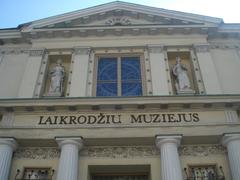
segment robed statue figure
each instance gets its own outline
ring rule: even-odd
[[[172,71],[174,76],[175,76],[176,80],[176,84],[175,84],[177,92],[180,92],[187,91],[191,90],[191,87],[189,78],[187,74],[187,69],[185,65],[181,64],[181,60],[179,56],[177,56],[176,59],[176,64],[174,66]]]
[[[51,69],[50,74],[50,85],[48,95],[51,96],[62,96],[63,94],[63,90],[64,86],[63,85],[65,74],[65,70],[63,66],[62,65],[62,60],[60,59],[58,59],[56,65]]]

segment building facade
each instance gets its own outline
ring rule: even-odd
[[[115,180],[119,179],[128,180],[240,180],[240,121],[239,117],[240,93],[240,24],[225,24],[222,19],[174,11],[117,1],[20,25],[16,28],[0,30],[0,174],[1,180],[29,179],[54,180]]]

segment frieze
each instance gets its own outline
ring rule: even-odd
[[[80,156],[95,157],[99,157],[118,158],[126,158],[139,157],[143,157],[158,156],[159,154],[159,153],[158,149],[154,146],[103,146],[99,147],[89,147],[80,152]]]
[[[180,146],[179,148],[179,152],[180,156],[206,156],[213,155],[226,154],[227,152],[226,148],[220,145],[189,145],[187,146]]]
[[[52,159],[59,158],[60,156],[60,150],[57,148],[48,148],[33,147],[29,148],[18,148],[16,152],[14,154],[14,158],[19,159],[23,158],[28,159]]]
[[[80,152],[80,156],[84,157],[105,158],[123,158],[146,157],[153,157],[160,156],[159,150],[154,146],[94,146],[90,147],[86,147]],[[28,147],[26,148],[18,148],[14,155],[14,159],[55,159],[60,157],[60,148],[34,147]],[[214,155],[223,155],[227,153],[226,148],[220,145],[184,145],[179,147],[179,156],[196,156],[198,157]]]

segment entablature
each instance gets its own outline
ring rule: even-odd
[[[157,96],[129,97],[108,97],[110,98],[102,97],[90,97],[74,98],[70,97],[64,98],[41,98],[11,99],[0,99],[0,112],[9,112],[24,111],[28,112],[35,111],[55,111],[60,110],[78,111],[79,109],[86,110],[102,110],[100,109],[109,110],[129,110],[136,109],[140,110],[145,109],[174,110],[187,110],[191,109],[216,110],[216,109],[221,110],[229,109],[234,110],[240,110],[240,95],[196,95],[192,96],[184,95],[179,96]]]

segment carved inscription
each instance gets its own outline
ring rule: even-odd
[[[126,116],[126,114],[123,118],[123,115],[119,114],[108,114],[101,113],[97,114],[81,114],[77,115],[57,116],[40,116],[39,118],[38,125],[77,125],[86,124],[90,125],[97,124],[95,125],[110,124],[146,124],[171,123],[196,123],[200,121],[200,118],[198,113],[164,113],[142,114],[130,114]]]

